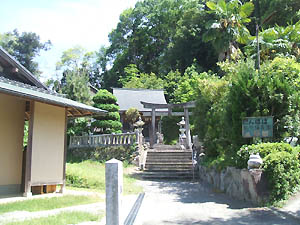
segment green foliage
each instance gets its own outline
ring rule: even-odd
[[[88,104],[92,103],[91,102],[91,96],[89,90],[88,81],[89,79],[86,73],[82,72],[84,73],[79,74],[75,71],[66,71],[65,74],[66,83],[62,88],[62,94],[66,94],[67,98],[83,103]]]
[[[250,33],[245,25],[251,21],[250,16],[254,10],[254,6],[252,2],[247,2],[243,4],[238,0],[234,0],[227,2],[224,0],[218,0],[217,3],[210,1],[206,3],[207,7],[210,9],[207,13],[213,14],[213,19],[209,20],[206,24],[207,31],[203,34],[203,41],[207,42],[211,41],[218,53],[222,54],[227,53],[227,59],[230,59],[233,50],[233,46],[237,47],[236,42],[243,44],[245,44],[249,41]],[[225,59],[219,55],[219,61]]]
[[[299,12],[300,8],[299,1],[297,0],[271,0],[273,1],[265,0],[260,0],[259,3],[260,5],[261,21],[267,21],[263,24],[263,28],[269,28],[273,26],[279,25],[280,26],[285,26],[289,24],[292,24],[300,19],[300,15]]]
[[[70,212],[61,212],[57,214],[50,216],[38,218],[30,219],[25,219],[24,221],[14,222],[4,223],[7,225],[41,225],[39,224],[49,225],[53,224],[58,225],[75,224],[78,224],[91,221],[100,221],[103,216],[103,214],[95,214],[87,212],[79,211],[72,211]]]
[[[300,184],[300,164],[299,155],[300,151],[299,147],[292,147],[288,144],[284,143],[261,143],[263,144],[251,145],[244,145],[238,152],[237,162],[237,166],[244,169],[247,165],[247,161],[251,153],[259,153],[263,160],[262,168],[267,177],[269,183],[270,197],[270,202],[273,203],[283,200],[287,199],[295,190]]]
[[[237,147],[247,143],[241,136],[241,122],[243,117],[256,116],[274,116],[274,134],[273,141],[280,141],[287,136],[298,136],[299,134],[299,95],[297,90],[300,70],[299,64],[292,59],[279,58],[275,58],[272,62],[263,64],[261,68],[260,74],[253,69],[254,63],[249,60],[245,63],[241,62],[233,66],[238,70],[229,72],[229,73],[232,78],[232,86],[229,96],[228,115],[227,120],[231,122],[232,132],[231,138]],[[288,126],[290,123],[291,127]]]
[[[231,165],[235,166],[236,153],[243,144],[252,144],[252,139],[242,137],[242,120],[244,117],[267,116],[274,116],[274,121],[273,138],[267,138],[262,141],[267,141],[278,142],[282,141],[287,137],[299,137],[300,133],[299,126],[300,126],[299,113],[300,100],[298,92],[299,78],[299,65],[294,59],[286,58],[275,58],[273,61],[265,62],[261,67],[260,73],[254,69],[254,63],[251,59],[230,63],[228,62],[219,64],[224,72],[224,76],[220,78],[213,76],[198,78],[197,85],[198,92],[196,106],[194,113],[194,118],[195,131],[204,143],[206,154],[205,160],[216,163],[221,166]]]
[[[111,93],[105,90],[99,90],[97,94],[93,97],[93,101],[96,103],[97,102],[101,102],[101,104],[115,104],[117,102],[117,98]]]
[[[24,132],[23,143],[23,147],[27,146],[28,140],[28,136],[29,122],[27,121],[25,121],[24,126]]]
[[[103,120],[107,120],[120,121],[120,115],[117,111],[115,112],[110,112],[106,115],[101,117]]]
[[[23,32],[20,34],[16,29],[11,32],[3,33],[5,34],[0,34],[0,46],[4,48],[7,52],[16,58],[22,65],[36,76],[39,76],[41,72],[38,68],[38,63],[33,60],[39,55],[42,50],[46,51],[50,49],[51,45],[51,41],[43,42],[45,43],[40,42],[40,37],[36,33],[30,32]]]
[[[114,158],[128,163],[132,161],[135,156],[134,154],[135,150],[135,146],[112,146],[110,147],[104,147],[88,148],[72,149],[68,150],[67,161],[70,162],[79,162],[87,160],[97,161],[100,162],[104,162]]]
[[[181,83],[184,79],[181,75],[181,73],[177,70],[175,71],[170,71],[164,78],[164,89],[166,97],[167,102],[173,102],[177,101],[175,100],[176,96],[175,97],[175,92],[178,88]]]
[[[105,88],[121,86],[118,81],[126,80],[128,70],[126,68],[131,64],[135,64],[142,74],[156,74],[156,76],[161,78],[169,72],[179,70],[182,74],[186,68],[192,64],[194,59],[205,68],[209,66],[213,66],[216,61],[216,57],[211,50],[210,44],[205,44],[202,40],[202,35],[205,29],[203,22],[207,20],[209,16],[203,9],[205,4],[196,0],[180,0],[176,1],[170,0],[146,0],[137,2],[134,8],[126,9],[120,16],[119,22],[117,26],[109,35],[110,46],[107,48],[105,56],[102,61],[112,63],[112,67],[103,73],[103,82]]]
[[[211,76],[213,76],[214,75],[209,73],[203,72],[204,73],[199,73],[195,65],[192,65],[186,69],[184,75],[181,79],[180,83],[179,83],[177,88],[174,92],[174,98],[173,102],[179,103],[193,101],[197,99],[197,95],[199,90],[199,82],[204,78]]]
[[[265,61],[269,59],[273,59],[280,56],[288,57],[295,56],[299,61],[300,53],[300,38],[298,34],[300,31],[300,20],[296,24],[285,27],[281,27],[277,26],[259,32],[260,56],[262,61]],[[257,43],[256,38],[252,38],[254,39],[245,47],[245,53],[253,58],[257,56]]]
[[[125,119],[128,121],[132,128],[133,128],[133,124],[136,122],[140,115],[139,111],[137,110],[139,109],[133,108],[129,108],[125,113]]]
[[[68,207],[78,205],[96,203],[104,200],[96,196],[64,195],[65,196],[55,197],[51,197],[39,199],[34,199],[26,200],[22,201],[12,202],[1,204],[0,210],[0,214],[9,212],[20,211],[26,209],[26,211],[30,212],[34,212],[61,208]]]
[[[162,119],[162,132],[164,136],[164,143],[167,144],[173,144],[177,142],[179,135],[179,127],[177,124],[181,119],[180,117],[166,116],[165,115]]]
[[[109,112],[118,112],[119,108],[119,106],[114,104],[105,104],[99,103],[101,104],[95,103],[94,102],[94,107],[104,110],[105,110]]]
[[[110,120],[103,120],[105,119],[101,117],[100,121],[99,119],[93,122],[92,125],[94,127],[100,128],[104,130],[100,133],[106,134],[115,133],[121,133],[122,124],[118,121]]]
[[[164,83],[162,79],[157,77],[154,73],[146,74],[148,73],[140,73],[136,66],[137,65],[128,65],[130,66],[125,68],[126,77],[123,79],[119,79],[122,84],[124,88],[134,88],[153,89],[162,89]]]
[[[96,120],[92,123],[92,127],[95,133],[109,134],[110,133],[121,133],[122,125],[120,121],[120,116],[118,112],[119,108],[120,107],[116,104],[117,100],[115,96],[108,91],[104,89],[100,89],[97,94],[93,97],[94,107],[95,107],[108,111],[108,114],[95,118]]]
[[[103,193],[105,192],[105,165],[106,164],[88,160],[78,163],[67,163],[66,176],[67,185],[74,187],[81,188],[85,188]],[[136,180],[129,175],[126,171],[127,168],[124,169],[124,194],[137,194],[142,192],[142,187],[137,185],[136,184]],[[89,148],[84,150],[90,150]]]
[[[196,103],[196,107],[194,111],[194,119],[195,131],[198,135],[199,139],[203,141],[206,148],[206,155],[209,157],[215,157],[219,155],[223,155],[227,149],[223,148],[229,146],[231,142],[228,138],[228,133],[225,116],[225,109],[228,103],[227,99],[229,91],[229,82],[224,78],[219,78],[213,76],[205,78],[198,80],[198,97]]]
[[[88,134],[89,130],[88,125],[88,119],[86,118],[77,118],[75,119],[69,119],[68,122],[68,128],[67,132],[68,136],[79,136],[83,135]]]
[[[58,79],[51,79],[46,82],[49,87],[50,88],[59,93],[65,94],[67,98],[83,103],[90,105],[91,103],[91,97],[89,84],[90,72],[91,69],[90,60],[93,56],[93,53],[87,52],[80,46],[76,46],[76,47],[65,50],[62,55],[60,61],[56,62],[56,67],[57,75],[62,78]]]

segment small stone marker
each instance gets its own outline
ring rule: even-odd
[[[105,174],[106,190],[105,188],[106,194],[106,225],[121,225],[121,201],[123,189],[123,166],[121,161],[115,159],[111,159],[105,163]]]

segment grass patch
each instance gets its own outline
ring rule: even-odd
[[[93,221],[100,221],[100,220],[103,216],[103,214],[97,215],[91,213],[83,212],[78,212],[75,211],[71,212],[63,212],[56,215],[45,217],[33,219],[17,222],[11,222],[4,224],[7,225],[42,225],[40,224],[47,225],[54,225],[52,224],[58,225],[77,224],[82,222]]]
[[[73,188],[77,188],[88,189],[99,192],[104,193],[105,191],[105,164],[94,161],[84,161],[79,163],[67,163],[66,176],[67,181],[67,185]],[[137,194],[143,191],[142,187],[138,186],[135,179],[126,172],[128,167],[124,169],[123,183],[124,181],[124,194]]]
[[[8,203],[0,204],[0,214],[9,212],[18,211],[27,211],[32,212],[36,211],[49,210],[58,208],[62,208],[72,206],[78,205],[87,204],[103,201],[104,200],[95,195],[91,196],[87,195],[83,196],[84,195],[64,195],[66,196],[56,197],[50,197],[20,201]]]

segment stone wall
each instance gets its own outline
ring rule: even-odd
[[[266,178],[263,173],[258,177],[259,179],[246,169],[237,169],[233,167],[228,167],[220,172],[213,168],[207,169],[209,168],[199,165],[199,176],[201,181],[210,184],[213,188],[225,193],[232,197],[237,199],[246,201],[251,202],[255,205],[263,205],[263,203],[267,201],[269,193],[268,192],[267,182]]]

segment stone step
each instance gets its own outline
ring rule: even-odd
[[[158,161],[160,162],[146,162],[146,165],[155,165],[170,166],[177,166],[186,165],[191,166],[193,165],[191,161],[181,162],[174,163],[168,162],[162,162]]]
[[[190,170],[192,169],[191,166],[179,166],[175,167],[169,166],[147,166],[146,165],[145,170],[152,171],[173,171],[171,170],[182,171]]]
[[[148,150],[147,154],[151,155],[155,155],[170,156],[191,156],[192,154],[193,153],[179,152],[149,152]]]
[[[148,151],[148,152],[153,153],[159,153],[157,152],[162,153],[190,153],[193,151],[189,150],[183,150],[167,149],[159,149],[161,150],[157,149],[151,149],[149,150]]]
[[[158,163],[165,164],[170,164],[185,163],[192,163],[190,159],[185,159],[187,160],[181,159],[165,159],[167,160],[161,159],[147,159],[146,164],[154,164]]]
[[[161,179],[192,179],[193,177],[192,150],[186,150],[174,149],[174,146],[160,146],[156,146],[155,145],[156,149],[147,151],[147,157],[145,167],[142,176],[148,179],[152,179],[156,178]]]
[[[171,157],[169,158],[178,157],[192,157],[192,154],[191,153],[185,154],[187,153],[151,153],[147,152],[147,156],[152,157]]]
[[[156,172],[153,171],[149,172],[144,172],[142,175],[143,178],[146,179],[193,179],[193,174],[191,170],[187,170],[189,171],[166,171],[160,172],[162,171]],[[194,178],[197,178],[197,173],[194,173]]]
[[[186,160],[190,160],[193,158],[190,156],[169,156],[171,157],[167,156],[158,156],[160,155],[148,156],[147,154],[147,159],[159,159],[166,160],[171,159],[178,160],[182,159]]]
[[[164,150],[170,150],[168,149],[173,150],[181,150],[181,147],[178,145],[168,145],[156,144],[152,147],[155,149]]]

